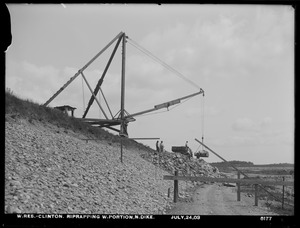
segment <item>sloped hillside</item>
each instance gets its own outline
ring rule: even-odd
[[[168,195],[168,189],[173,190],[173,181],[162,181],[163,175],[167,175],[175,169],[179,169],[184,174],[184,170],[194,170],[194,175],[218,175],[218,171],[204,162],[184,161],[184,156],[168,153],[163,153],[160,165],[162,170],[155,166],[154,151],[131,140],[124,140],[125,147],[123,151],[123,163],[120,162],[120,151],[119,138],[104,131],[90,129],[59,112],[25,101],[20,100],[10,94],[6,94],[5,135],[5,213],[92,213],[103,214],[107,213],[162,214],[169,206],[172,200]],[[180,192],[184,193],[192,184],[180,183]],[[96,137],[100,140],[85,142],[86,137]]]

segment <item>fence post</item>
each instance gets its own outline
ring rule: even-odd
[[[282,199],[282,209],[284,209],[284,197],[285,189],[283,184],[283,188]],[[283,181],[285,181],[285,177],[283,175]]]
[[[258,206],[258,184],[255,184],[255,206]]]
[[[122,164],[123,162],[123,143],[122,136],[120,136],[120,143],[121,155],[120,158]]]
[[[241,199],[241,194],[240,183],[237,183],[237,201],[240,201]],[[238,179],[240,179],[240,173],[238,170]]]
[[[174,180],[174,203],[176,203],[178,198],[178,180]],[[176,169],[175,174],[175,176],[178,176],[178,172]]]

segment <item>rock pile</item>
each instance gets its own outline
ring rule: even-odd
[[[168,152],[164,152],[157,154],[154,152],[150,153],[147,153],[140,156],[149,161],[172,174],[174,174],[174,171],[177,170],[179,171],[179,175],[190,176],[195,176],[216,177],[220,177],[220,174],[218,168],[212,166],[204,161],[203,159],[189,158],[189,156],[178,153]]]
[[[79,132],[75,132],[55,125],[34,120],[30,121],[20,118],[12,118],[6,115],[5,130],[5,213],[79,213],[102,214],[110,213],[117,214],[163,214],[172,202],[172,197],[168,198],[168,192],[172,192],[173,182],[163,180],[163,175],[170,175],[176,168],[182,174],[213,176],[218,175],[218,170],[213,168],[202,160],[189,160],[184,156],[179,154],[163,153],[159,164],[161,169],[155,166],[155,154],[148,149],[142,150],[141,147],[135,148],[128,147],[123,149],[123,163],[120,162],[120,146],[116,143],[112,143],[104,140],[87,142],[81,139],[87,138]],[[187,185],[180,183],[179,188],[180,194],[184,195]]]

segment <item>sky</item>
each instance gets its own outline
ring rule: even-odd
[[[164,141],[165,149],[170,152],[172,146],[184,146],[186,141],[194,152],[203,149],[195,140],[204,137],[204,144],[227,160],[251,161],[256,164],[283,163],[294,163],[294,33],[294,9],[287,5],[270,5],[188,4],[184,5],[110,4],[7,4],[11,16],[12,44],[6,52],[6,88],[10,88],[19,97],[43,104],[57,91],[80,69],[122,31],[129,37],[126,44],[125,93],[125,110],[131,114],[152,108],[156,105],[197,92],[202,88],[205,93],[183,101],[179,105],[135,117],[136,121],[128,124],[128,133],[130,138],[150,138],[157,137]],[[68,87],[51,102],[48,106],[68,105],[76,107],[75,116],[81,118],[92,93],[79,75]],[[114,116],[120,109],[121,69],[121,48],[119,47],[103,82],[102,90]],[[115,44],[113,44],[85,70],[84,74],[92,89],[96,86]],[[152,59],[134,46],[133,42],[137,43],[165,63],[183,75],[184,79]],[[104,118],[95,101],[86,117],[92,118]],[[219,158],[210,152],[209,158],[204,158],[208,162],[221,162]],[[139,140],[146,145],[155,148],[156,140]],[[108,116],[110,115],[101,96],[99,101]]]

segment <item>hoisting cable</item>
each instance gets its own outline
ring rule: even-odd
[[[182,79],[189,83],[193,86],[197,88],[198,89],[200,89],[200,87],[195,83],[189,79],[187,78],[182,74],[169,65],[164,62],[152,54],[152,53],[140,46],[136,46],[139,44],[134,44],[129,42],[129,44],[130,44],[135,47],[139,50],[145,54],[153,60],[155,61],[167,69],[171,72],[175,73],[178,76]]]
[[[203,93],[202,109],[201,112],[202,110],[202,115],[201,119],[202,123],[202,143],[204,143],[204,111],[205,97]],[[203,144],[202,146],[202,152],[203,150]]]
[[[200,144],[196,150],[197,153],[198,149],[202,146]]]
[[[200,89],[200,88],[197,84],[186,77],[181,73],[163,61],[161,60],[149,51],[130,38],[129,39],[129,36],[127,40],[129,41],[128,43],[132,45],[132,46],[136,48],[145,54],[153,60],[160,64],[170,71],[174,73],[179,77],[198,89]]]

